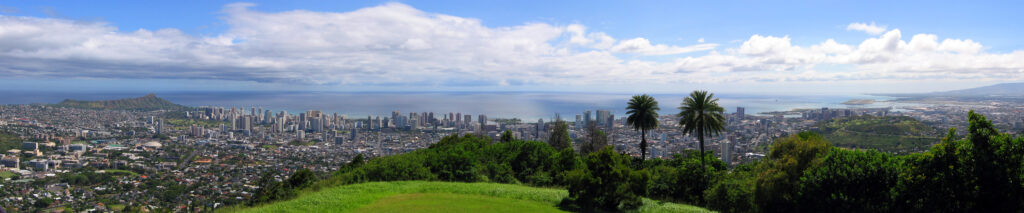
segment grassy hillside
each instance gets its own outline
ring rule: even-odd
[[[816,131],[823,136],[835,146],[845,148],[872,149],[884,152],[894,152],[899,153],[918,152],[926,150],[933,144],[938,143],[941,138],[941,133],[937,132],[934,128],[915,119],[903,116],[889,116],[883,117],[867,116],[842,118],[820,123],[816,127]]]
[[[0,132],[0,152],[6,153],[8,150],[13,149],[20,149],[22,144],[21,143],[23,140],[19,137],[12,134],[8,134],[7,132]]]
[[[508,184],[411,181],[398,181],[396,182],[375,182],[347,185],[324,189],[314,192],[307,192],[294,199],[248,208],[237,206],[229,207],[221,212],[425,212],[564,212],[556,207],[569,194],[565,189],[542,188]],[[706,212],[707,210],[697,207],[672,203],[655,201],[644,199],[644,205],[637,211],[642,212]]]
[[[55,105],[58,107],[64,107],[88,109],[113,110],[142,110],[146,111],[157,110],[178,110],[187,109],[186,106],[179,105],[155,96],[155,94],[149,94],[142,97],[113,100],[87,101],[67,99]]]

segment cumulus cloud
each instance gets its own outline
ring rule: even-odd
[[[534,23],[500,27],[486,27],[477,19],[426,12],[400,3],[391,3],[342,13],[299,10],[279,12],[256,11],[254,3],[227,4],[222,11],[227,30],[219,35],[193,36],[174,29],[143,29],[125,32],[110,23],[0,15],[0,76],[55,78],[80,77],[144,79],[206,79],[334,85],[505,85],[642,84],[703,82],[876,80],[881,79],[986,79],[1019,80],[1024,76],[1024,50],[1005,53],[986,53],[984,45],[969,39],[940,39],[938,35],[920,34],[906,37],[897,29],[887,31],[872,24],[854,28],[878,35],[856,44],[843,44],[830,39],[808,46],[794,45],[790,36],[753,35],[736,47],[721,49],[718,44],[699,42],[690,46],[654,43],[645,38],[617,39],[604,32],[589,31],[583,24],[558,25]],[[655,61],[644,56],[659,56]]]
[[[714,49],[718,44],[701,44],[683,47],[665,45],[661,44],[652,45],[649,40],[642,38],[635,38],[633,39],[625,40],[618,43],[618,44],[611,48],[612,51],[622,53],[632,53],[646,55],[669,55],[687,53]]]
[[[862,31],[872,35],[878,35],[886,31],[887,27],[883,26],[878,26],[873,22],[869,24],[867,23],[851,23],[847,26],[846,30],[849,30]]]

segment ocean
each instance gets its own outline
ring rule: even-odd
[[[586,110],[609,110],[617,117],[624,116],[626,105],[632,94],[535,92],[198,92],[157,92],[157,96],[179,104],[190,106],[212,106],[249,108],[255,106],[276,112],[285,110],[292,114],[309,110],[319,110],[329,113],[340,113],[351,117],[380,116],[389,116],[396,110],[406,115],[410,112],[427,112],[444,113],[453,112],[472,115],[485,114],[490,118],[520,118],[530,122],[539,119],[551,120],[557,112],[565,120],[574,120],[576,115]],[[755,114],[774,111],[787,111],[791,109],[841,108],[913,107],[909,104],[888,101],[891,97],[864,95],[826,96],[756,95],[731,94],[716,94],[727,113],[733,113],[739,107],[745,107],[746,114]],[[88,100],[108,100],[144,96],[144,92],[135,93],[103,92],[97,93],[75,92],[0,91],[0,104],[56,103],[65,99]],[[678,113],[678,108],[686,94],[652,94],[659,102],[660,114]],[[876,99],[876,103],[865,105],[845,105],[841,103],[851,99]]]

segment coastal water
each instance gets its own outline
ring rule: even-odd
[[[627,101],[633,94],[581,93],[532,92],[360,92],[356,93],[340,92],[160,92],[157,96],[179,104],[190,106],[213,106],[249,108],[254,106],[275,111],[285,110],[291,113],[303,112],[307,110],[321,110],[328,113],[340,113],[351,117],[378,116],[390,116],[392,111],[397,110],[406,115],[410,112],[433,112],[438,113],[459,112],[472,115],[485,114],[490,118],[519,118],[529,120],[543,119],[550,120],[557,112],[563,119],[572,120],[585,110],[595,111],[600,109],[609,110],[618,117],[624,114]],[[845,108],[909,107],[907,103],[889,102],[890,97],[862,95],[834,96],[811,96],[716,94],[727,113],[735,112],[736,107],[744,107],[747,114],[776,111],[787,111],[792,109]],[[146,93],[100,93],[0,91],[0,104],[56,103],[65,99],[88,100],[107,100],[142,96]],[[678,113],[678,108],[686,94],[651,94],[660,102],[661,114]],[[876,99],[876,103],[864,105],[845,105],[841,103],[851,99]]]

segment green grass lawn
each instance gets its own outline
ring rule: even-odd
[[[259,212],[562,212],[555,206],[569,194],[565,189],[531,187],[519,185],[488,183],[431,182],[423,181],[399,181],[397,182],[374,182],[333,187],[314,192],[305,192],[295,199],[249,208],[242,206],[226,207],[220,211]],[[638,212],[706,212],[703,208],[673,203],[655,201],[644,199],[644,205]]]
[[[17,174],[13,172],[7,171],[0,171],[0,179],[13,178],[11,177],[17,176]]]
[[[376,212],[385,213],[391,212],[398,213],[423,213],[474,212],[564,212],[546,203],[480,195],[472,195],[445,193],[415,193],[411,194],[399,194],[384,198],[357,209],[353,212],[366,213],[372,213]]]
[[[109,174],[117,176],[139,176],[139,174],[133,171],[126,170],[112,169],[108,169],[106,170],[102,170],[107,174]]]

